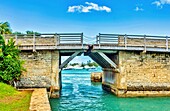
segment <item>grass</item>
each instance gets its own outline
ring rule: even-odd
[[[0,82],[0,111],[28,111],[29,109],[30,101],[32,92],[30,91],[21,91],[21,92],[16,90],[15,88],[11,87],[11,86]]]

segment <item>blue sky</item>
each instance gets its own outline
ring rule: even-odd
[[[31,30],[40,32],[45,33],[49,32],[54,33],[54,32],[58,33],[63,32],[83,32],[85,36],[91,37],[95,37],[99,33],[109,33],[132,34],[138,34],[161,35],[170,35],[170,0],[0,0],[0,22],[8,21],[11,25],[11,28],[15,31],[25,32],[27,30]]]
[[[44,33],[45,32],[82,32],[88,36],[94,36],[99,33],[105,33],[138,34],[164,35],[170,35],[170,0],[5,0],[1,0],[0,7],[0,21],[6,21],[10,22],[13,31],[19,31],[23,32],[27,30],[32,30]],[[75,12],[68,12],[69,7],[78,6],[82,6],[86,7],[91,6],[86,2],[97,4],[99,8],[105,6],[111,9],[110,13],[103,10],[95,10],[93,9],[88,12],[81,12],[82,10],[75,10]],[[157,1],[157,5],[156,2]]]

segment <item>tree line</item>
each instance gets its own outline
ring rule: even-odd
[[[28,30],[23,33],[24,32],[20,32],[18,31],[12,32],[12,28],[11,30],[10,25],[8,22],[0,22],[0,32],[1,36],[3,34],[41,34],[39,32],[33,31]]]
[[[81,64],[79,63],[70,63],[70,66],[73,66],[80,65],[81,68],[82,67],[88,66],[91,67],[95,66],[93,67],[98,67],[99,65],[95,62],[91,62],[90,60],[88,61],[86,62],[88,63],[84,63],[82,62]]]

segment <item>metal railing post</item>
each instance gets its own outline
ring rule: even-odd
[[[166,36],[166,51],[168,51],[168,36]]]
[[[96,44],[98,44],[98,36],[96,36]]]
[[[144,52],[146,52],[146,35],[144,35]]]
[[[125,33],[124,41],[125,49],[127,49],[127,35]]]
[[[81,33],[81,40],[82,50],[83,48],[83,33]]]
[[[101,37],[100,39],[101,35],[100,32],[98,38],[99,36],[99,41],[98,39],[99,43],[99,50],[100,48]]]
[[[35,32],[33,35],[33,52],[35,52],[36,51],[35,46]]]
[[[58,46],[60,43],[60,35],[56,34],[58,35]]]
[[[54,34],[54,39],[56,40],[56,44],[55,42],[56,48],[58,44],[57,33]]]

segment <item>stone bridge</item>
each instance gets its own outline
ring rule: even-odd
[[[25,72],[23,72],[20,82],[18,83],[18,87],[44,87],[48,88],[52,85],[56,91],[61,90],[61,72],[62,68],[66,65],[75,57],[85,53],[85,55],[90,57],[96,62],[103,68],[103,73],[102,84],[103,88],[112,92],[118,96],[122,97],[137,96],[170,96],[170,51],[170,47],[169,43],[170,39],[168,36],[158,36],[136,35],[107,34],[100,34],[96,36],[96,42],[89,50],[89,44],[84,39],[83,33],[57,33],[53,34],[44,34],[22,35],[4,35],[7,42],[10,37],[14,38],[16,45],[18,45],[21,52],[21,57],[25,62],[24,67],[28,70]],[[70,56],[68,59],[61,64],[61,56]]]

